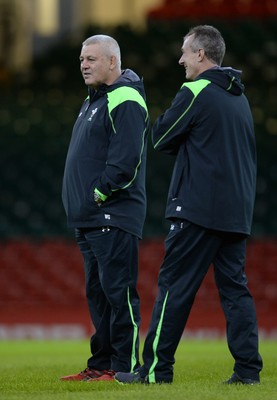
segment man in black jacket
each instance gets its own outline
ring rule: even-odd
[[[89,93],[81,108],[73,129],[65,166],[62,197],[68,220],[68,225],[75,229],[77,242],[84,259],[86,294],[90,314],[95,330],[90,342],[92,356],[88,359],[87,368],[79,373],[62,377],[61,380],[113,380],[114,371],[132,371],[140,365],[138,356],[140,319],[139,298],[136,288],[138,273],[138,242],[141,237],[146,211],[145,176],[146,156],[146,140],[149,128],[149,120],[143,83],[132,70],[121,70],[120,48],[115,39],[105,35],[94,35],[83,42],[80,58],[80,68]]]
[[[256,154],[253,122],[248,102],[243,92],[244,88],[240,80],[241,73],[231,68],[222,68],[221,64],[225,53],[225,43],[219,31],[211,26],[203,25],[191,29],[184,39],[179,64],[185,68],[186,78],[192,82],[184,83],[167,111],[157,119],[153,127],[152,138],[155,149],[177,156],[170,185],[166,213],[166,217],[172,222],[170,230],[165,242],[165,257],[160,270],[158,285],[158,295],[155,302],[152,317],[143,352],[144,365],[133,373],[117,373],[115,379],[124,383],[136,382],[169,383],[173,380],[174,355],[181,337],[197,292],[212,262],[215,278],[227,324],[227,338],[230,351],[235,360],[234,373],[226,383],[256,384],[260,381],[259,374],[262,368],[262,360],[258,350],[258,330],[254,302],[247,286],[245,271],[246,238],[250,233],[254,205],[256,176]]]

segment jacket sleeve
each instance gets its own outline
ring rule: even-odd
[[[99,178],[96,187],[96,191],[102,195],[102,202],[114,192],[118,190],[122,190],[131,186],[136,178],[138,170],[140,166],[148,130],[148,116],[147,109],[143,108],[140,104],[135,101],[124,101],[112,110],[110,117],[111,121],[111,126],[112,132],[105,169]]]
[[[176,155],[182,142],[186,139],[190,131],[193,117],[192,110],[193,103],[195,98],[192,92],[188,88],[184,87],[179,90],[169,109],[166,110],[155,122],[152,129],[152,141],[154,148],[167,154]]]

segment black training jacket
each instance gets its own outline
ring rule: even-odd
[[[127,69],[123,71],[121,77],[112,85],[102,85],[98,91],[90,89],[89,94],[82,107],[74,126],[66,160],[64,174],[62,196],[69,227],[77,228],[88,227],[115,226],[141,238],[146,211],[145,176],[146,162],[146,145],[149,126],[149,118],[146,103],[143,83],[133,71]],[[100,207],[94,202],[94,193],[95,188],[106,198]]]
[[[168,110],[158,118],[153,127],[152,136],[153,144],[156,149],[166,153],[176,155],[176,160],[169,190],[166,212],[166,219],[184,219],[206,228],[223,231],[250,234],[252,221],[256,184],[256,149],[252,115],[247,99],[243,93],[244,87],[240,80],[241,72],[230,68],[217,67],[208,70],[198,76],[195,81],[183,84]]]

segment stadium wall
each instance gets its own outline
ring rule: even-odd
[[[93,328],[90,322],[84,292],[84,280],[82,259],[75,242],[58,239],[53,240],[26,241],[9,240],[0,244],[0,339],[74,339],[85,338],[91,335]],[[277,239],[256,239],[248,242],[246,269],[249,281],[249,286],[255,299],[261,336],[268,338],[277,337],[277,322],[275,317],[277,309],[277,287],[276,276],[277,254]],[[213,271],[211,267],[198,293],[184,335],[196,338],[208,337],[222,337],[225,333],[225,323],[213,277]],[[142,316],[141,335],[145,334],[150,320],[152,307],[157,290],[157,280],[159,268],[164,254],[163,239],[141,241],[140,247],[140,269],[138,286],[141,299],[141,308]]]

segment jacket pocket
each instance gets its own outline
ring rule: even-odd
[[[79,218],[85,219],[92,214],[94,214],[98,208],[98,207],[94,201],[94,196],[93,191],[97,181],[106,163],[97,161],[93,162],[89,159],[80,159],[78,166],[78,175],[76,185],[76,199],[76,212]]]
[[[175,163],[169,190],[169,197],[171,197],[171,199],[176,199],[181,196],[180,195],[181,189],[183,185],[184,187],[184,181],[188,163],[186,148],[181,148],[177,156]]]

